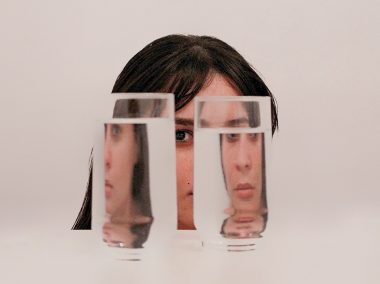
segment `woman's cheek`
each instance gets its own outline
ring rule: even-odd
[[[189,191],[191,190],[192,192],[193,178],[193,153],[192,148],[190,149],[183,149],[177,148],[176,153],[176,160],[177,182],[177,189],[179,194],[185,194]]]

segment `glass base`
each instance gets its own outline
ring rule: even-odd
[[[108,246],[107,249],[108,252],[111,257],[116,260],[127,261],[141,261],[145,258],[147,253],[145,248],[136,248],[138,249],[131,248],[127,248],[122,246],[116,247],[118,246]]]
[[[202,246],[206,249],[212,249],[227,252],[238,252],[251,251],[255,250],[255,247],[258,242],[259,238],[254,238],[236,239],[232,239],[222,238],[224,239],[216,240],[206,240],[202,241]]]

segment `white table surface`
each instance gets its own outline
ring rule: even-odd
[[[104,247],[93,231],[73,231],[35,226],[24,228],[8,228],[1,235],[0,241],[1,261],[0,283],[219,283],[346,283],[380,283],[379,223],[374,216],[363,216],[357,219],[352,219],[335,226],[300,226],[276,228],[268,227],[263,238],[259,240],[254,251],[239,253],[224,253],[216,251],[203,250],[200,244],[200,239],[196,231],[178,231],[173,241],[172,247],[165,252],[139,262],[119,261],[104,252]]]

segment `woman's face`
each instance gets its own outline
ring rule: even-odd
[[[138,159],[138,149],[134,133],[134,126],[130,124],[106,124],[105,129],[105,145],[104,149],[105,173],[105,185],[106,207],[106,212],[111,215],[113,215],[124,208],[131,208],[132,200],[132,188],[131,184],[134,167]]]
[[[220,134],[222,165],[226,187],[231,203],[231,207],[237,212],[247,211],[252,213],[260,208],[261,203],[262,183],[262,149],[263,133],[239,133],[231,131],[230,133],[226,133]],[[246,103],[242,102],[223,102],[204,103],[201,113],[201,122],[208,127],[246,128],[250,129],[250,117]]]
[[[192,101],[176,112],[176,135],[177,183],[178,222],[178,229],[195,229],[193,218],[193,134],[194,112],[194,101]],[[223,76],[216,74],[212,79],[210,83],[203,88],[196,96],[239,96],[240,94]]]
[[[259,210],[261,205],[262,183],[262,149],[263,133],[238,133],[240,134],[231,133],[227,134],[221,134],[221,149],[223,170],[227,189],[231,202],[231,206],[238,211],[251,211],[251,212]]]

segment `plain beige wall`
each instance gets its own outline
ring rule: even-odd
[[[380,167],[380,130],[378,122],[380,105],[379,91],[380,39],[379,1],[251,1],[66,1],[0,1],[0,28],[1,34],[0,73],[1,165],[0,218],[3,230],[21,230],[35,226],[70,228],[79,210],[85,190],[94,123],[97,112],[102,109],[101,98],[109,93],[117,76],[127,61],[137,52],[154,39],[172,33],[213,35],[229,43],[245,56],[260,73],[276,97],[279,107],[280,132],[274,138],[272,165],[272,186],[268,192],[271,227],[298,228],[310,224],[333,228],[342,223],[357,220],[358,229],[363,229],[380,215],[380,197],[378,175]]]

